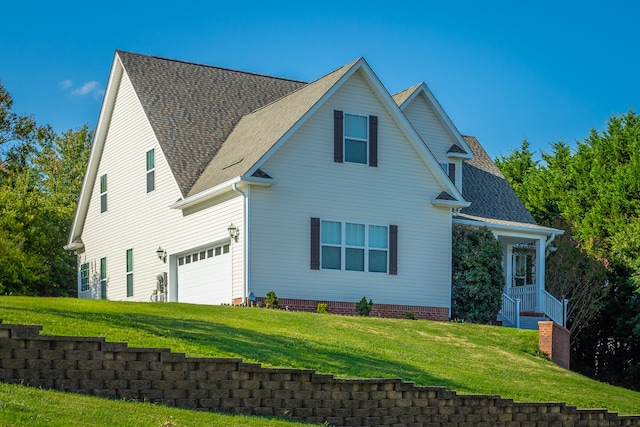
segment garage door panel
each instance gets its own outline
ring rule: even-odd
[[[178,268],[178,301],[191,303],[216,305],[223,304],[232,304],[231,257],[229,252],[223,252],[219,247],[205,252],[213,256],[196,258],[189,255],[181,257]]]

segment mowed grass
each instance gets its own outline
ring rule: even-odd
[[[145,403],[111,400],[32,388],[20,385],[11,385],[0,383],[0,425],[4,427],[49,427],[53,426],[76,427],[103,427],[107,426],[152,427],[166,426],[189,427],[215,426],[220,427],[299,427],[312,425],[292,421],[244,416],[192,411]]]
[[[103,336],[108,341],[127,341],[131,347],[163,347],[192,356],[205,357],[240,357],[249,362],[257,362],[267,366],[302,368],[349,378],[398,378],[418,384],[443,386],[461,393],[490,393],[518,401],[563,402],[583,408],[604,408],[623,414],[640,414],[640,393],[600,383],[559,367],[540,354],[537,346],[538,332],[480,325],[389,319],[346,317],[328,314],[298,313],[263,309],[180,304],[136,303],[50,298],[0,297],[0,318],[6,323],[40,324],[44,326],[43,334],[58,335]]]

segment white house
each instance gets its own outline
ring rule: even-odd
[[[454,222],[490,227],[503,244],[505,253],[505,321],[516,324],[515,299],[521,299],[521,310],[549,314],[544,285],[544,252],[558,230],[538,227],[475,138],[462,137],[426,85],[422,83],[392,97],[362,57],[310,83],[118,51],[114,60],[67,249],[77,251],[79,268],[78,297],[138,301],[161,300],[207,304],[248,304],[274,290],[282,304],[298,310],[315,310],[319,302],[328,303],[331,312],[350,313],[363,295],[374,301],[374,315],[403,317],[410,310],[419,318],[448,320],[451,303],[451,229]],[[533,256],[519,248],[534,248]]]

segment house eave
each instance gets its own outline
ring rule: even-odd
[[[534,224],[526,225],[528,224],[514,223],[509,224],[505,223],[500,223],[471,219],[465,219],[458,217],[453,220],[455,223],[479,227],[485,226],[493,230],[516,233],[529,233],[548,236],[559,235],[564,234],[564,230],[556,229],[548,227],[545,227]]]
[[[456,209],[469,207],[471,204],[471,202],[455,200],[451,200],[433,199],[431,202],[432,205],[439,207],[454,208]]]
[[[453,153],[447,153],[447,158],[460,159],[472,159],[473,157],[473,155],[469,153],[457,153],[451,152]]]
[[[277,183],[277,181],[273,179],[248,176],[238,176],[220,184],[176,202],[168,207],[172,209],[184,209],[200,203],[214,198],[225,193],[234,191],[233,186],[238,184],[248,186],[269,187]]]

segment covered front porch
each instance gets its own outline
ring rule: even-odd
[[[562,326],[566,326],[567,301],[557,299],[545,289],[545,262],[547,254],[554,249],[552,243],[556,236],[564,231],[535,225],[492,220],[484,221],[472,220],[464,218],[455,218],[456,222],[477,227],[485,226],[491,230],[503,248],[503,268],[505,280],[502,298],[502,307],[497,318],[504,326],[527,329],[538,329],[538,320],[552,320]]]

